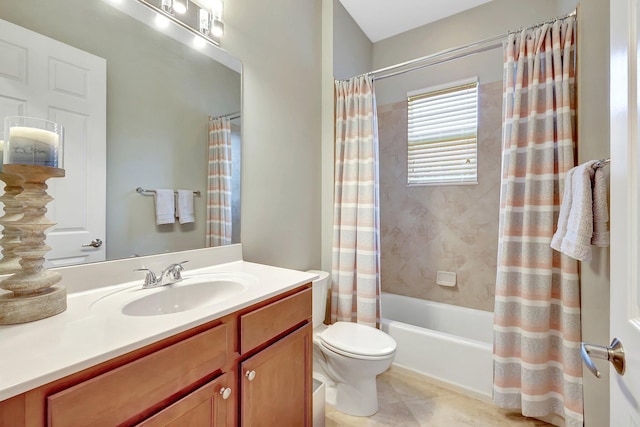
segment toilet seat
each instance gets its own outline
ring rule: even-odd
[[[328,349],[344,356],[359,359],[374,360],[378,360],[386,358],[393,354],[396,349],[396,343],[394,339],[385,333],[375,328],[350,322],[336,322],[317,335],[321,344]]]

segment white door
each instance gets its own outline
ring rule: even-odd
[[[49,194],[55,198],[47,207],[47,217],[58,224],[47,231],[47,243],[52,249],[46,256],[48,266],[60,266],[104,260],[106,251],[105,233],[106,181],[106,60],[0,19],[0,132],[4,127],[3,118],[8,115],[21,115],[43,118],[62,124],[65,130],[64,149],[64,160],[65,178],[48,179]],[[82,246],[91,243],[95,238],[104,242],[100,247]]]
[[[611,164],[610,168],[611,212],[610,227],[611,231],[610,330],[611,338],[617,337],[625,348],[626,372],[621,376],[611,367],[610,376],[610,427],[640,426],[640,291],[640,271],[639,266],[640,232],[639,228],[640,200],[639,136],[640,122],[639,112],[638,57],[640,0],[611,0],[611,73],[610,77],[611,139]],[[603,362],[596,362],[601,369],[608,369]]]

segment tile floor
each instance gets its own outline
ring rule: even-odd
[[[550,424],[499,409],[488,403],[462,395],[420,379],[416,379],[416,375],[403,369],[394,367],[377,378],[379,405],[379,410],[374,416],[367,418],[349,416],[327,406],[326,411],[326,427],[372,427],[383,426],[406,427],[461,427],[465,426],[482,427],[510,427],[515,426],[546,427]]]

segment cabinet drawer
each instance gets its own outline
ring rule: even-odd
[[[312,307],[312,300],[311,287],[300,292],[275,302],[246,314],[240,316],[240,351],[242,355],[288,330],[311,319]]]
[[[227,326],[223,324],[177,343],[55,394],[47,397],[48,415],[48,423],[49,427],[84,426],[115,426],[141,419],[139,417],[148,415],[147,411],[157,409],[161,405],[166,405],[172,396],[204,377],[222,368],[227,359]]]

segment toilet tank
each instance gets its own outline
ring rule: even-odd
[[[311,270],[307,273],[315,274],[320,277],[312,282],[312,300],[313,308],[312,312],[313,326],[314,329],[323,324],[325,316],[329,282],[329,273],[324,271]]]

